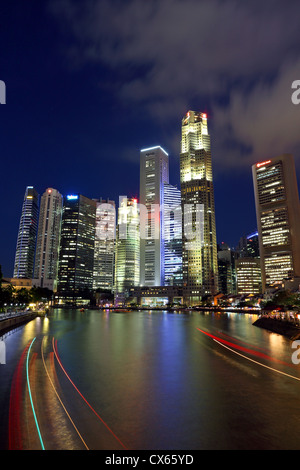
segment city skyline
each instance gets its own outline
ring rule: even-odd
[[[13,0],[3,5],[4,22],[0,33],[3,44],[9,44],[1,52],[1,78],[6,84],[6,104],[0,107],[2,154],[2,183],[0,189],[2,200],[8,200],[0,209],[1,225],[6,228],[0,232],[0,258],[4,275],[11,277],[23,194],[27,185],[33,185],[41,195],[47,187],[56,187],[62,194],[79,193],[91,197],[102,197],[117,201],[120,194],[139,197],[139,163],[140,149],[160,145],[170,154],[170,180],[174,185],[179,184],[180,118],[190,109],[206,111],[211,127],[217,239],[235,247],[240,237],[256,229],[256,222],[251,165],[283,153],[293,153],[298,175],[300,140],[298,129],[300,107],[291,102],[293,80],[299,79],[299,37],[296,19],[299,6],[292,0],[287,8],[281,1],[272,2],[272,9],[255,1],[244,4],[237,10],[231,0],[225,1],[220,11],[217,1],[201,2],[189,0],[184,11],[180,1],[165,0],[156,5],[151,0],[140,10],[136,1],[120,6],[118,2],[98,0],[89,15],[85,6],[76,6],[74,1],[21,2]],[[191,34],[192,40],[188,48],[184,40],[185,34]],[[212,27],[219,32],[212,37],[208,32]],[[179,23],[183,13],[188,21]],[[165,28],[166,12],[169,26]],[[130,32],[126,24],[132,24]]]

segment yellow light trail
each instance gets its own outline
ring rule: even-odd
[[[58,394],[56,389],[51,378],[46,366],[44,358],[43,348],[43,344],[45,337],[44,335],[42,342],[41,347],[42,358],[44,366],[46,372],[53,389],[61,405],[68,417],[73,426],[77,433],[79,437],[83,443],[87,450],[89,450],[89,449],[83,438],[77,428],[67,410]]]

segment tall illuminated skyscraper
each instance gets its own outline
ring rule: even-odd
[[[28,186],[25,192],[20,221],[17,242],[14,267],[13,277],[18,278],[23,278],[32,279],[33,277],[35,253],[36,241],[38,225],[39,209],[39,197],[37,192],[33,186]]]
[[[185,295],[185,302],[191,305],[195,305],[205,296],[217,293],[218,287],[218,274],[217,251],[214,196],[211,155],[210,138],[207,125],[207,114],[198,112],[190,111],[182,118],[182,131],[180,161],[181,198],[183,219],[183,283]]]
[[[140,225],[138,204],[136,199],[127,199],[127,197],[121,197],[118,212],[118,218],[116,242],[115,263],[115,285],[114,289],[115,297],[115,303],[123,304],[128,294],[130,288],[138,286],[140,282]]]
[[[164,214],[162,210],[164,198],[164,183],[169,183],[169,158],[167,152],[159,146],[141,150],[140,155],[140,203],[141,207],[140,218],[141,240],[141,250],[140,252],[141,260],[140,281],[142,286],[157,286],[164,285],[165,276],[164,267]]]
[[[69,195],[64,198],[59,256],[58,285],[58,297],[64,303],[68,302],[77,303],[89,296],[89,292],[93,287],[93,276],[94,254],[95,233],[96,201],[80,195]]]
[[[181,198],[181,192],[177,187],[168,183],[164,183],[163,209],[164,221],[164,228],[163,232],[164,244],[164,286],[182,286],[182,221]]]
[[[37,285],[48,288],[55,291],[56,287],[58,270],[58,259],[60,234],[63,197],[56,189],[48,188],[41,197],[39,222],[37,240],[35,261],[34,276]]]
[[[256,211],[259,239],[259,247],[261,262],[263,293],[269,287],[281,285],[284,279],[291,279],[295,277],[300,277],[300,211],[298,187],[294,162],[292,155],[288,154],[283,155],[263,161],[252,166]]]
[[[96,210],[96,230],[94,256],[94,266],[93,285],[94,289],[113,290],[114,270],[115,240],[116,234],[116,214],[115,201],[100,199],[96,201],[97,205]]]

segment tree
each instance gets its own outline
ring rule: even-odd
[[[43,300],[51,300],[53,293],[50,289],[46,288],[38,287],[32,287],[30,291],[31,298],[33,302],[39,302]]]
[[[31,295],[29,290],[25,288],[21,288],[16,291],[15,298],[15,302],[17,303],[24,304],[28,305],[31,301],[32,300]]]

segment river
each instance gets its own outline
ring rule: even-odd
[[[5,364],[0,364],[0,449],[111,450],[177,450],[248,450],[300,449],[300,366],[292,362],[292,341],[252,325],[258,316],[238,313],[208,313],[204,312],[172,313],[153,311],[122,313],[92,310],[81,311],[57,309],[44,318],[38,318],[2,336],[5,346]]]

